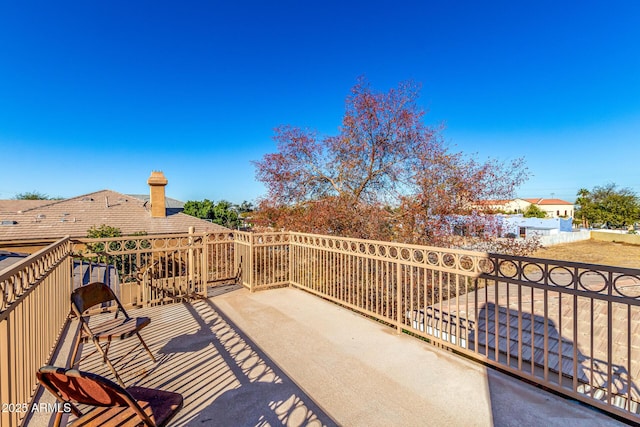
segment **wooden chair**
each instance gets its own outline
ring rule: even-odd
[[[155,363],[155,358],[140,335],[140,330],[150,323],[150,319],[146,317],[137,317],[133,318],[129,316],[118,299],[113,292],[105,283],[95,282],[76,289],[71,293],[71,304],[73,312],[78,316],[80,323],[79,327],[80,331],[71,358],[71,367],[75,367],[77,354],[81,343],[92,341],[103,357],[103,361],[107,364],[120,384],[124,387],[125,385],[108,357],[109,346],[113,340],[123,340],[136,335],[146,351]],[[83,315],[86,311],[97,305],[113,301],[116,305],[115,318],[96,325],[90,325],[88,316]],[[118,318],[120,311],[124,315]],[[107,342],[105,346],[101,346],[103,342]]]
[[[183,404],[183,396],[178,393],[143,387],[134,387],[124,388],[106,378],[95,374],[72,369],[49,366],[44,366],[37,371],[37,378],[44,387],[53,394],[60,403],[63,410],[70,410],[77,418],[69,425],[76,426],[165,426],[170,420],[181,408]],[[53,426],[58,427],[61,423],[63,412],[58,411]],[[93,408],[83,413],[78,409],[77,404],[92,406]]]

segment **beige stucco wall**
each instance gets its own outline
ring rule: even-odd
[[[548,217],[552,218],[565,217],[565,216],[570,217],[574,217],[574,205],[567,205],[563,204],[561,205],[538,205],[540,209],[546,212]]]
[[[638,245],[640,245],[640,235],[634,234],[625,234],[615,233],[596,231],[591,231],[591,238],[595,240],[609,242],[617,242]]]
[[[560,204],[562,205],[540,205],[536,204],[542,211],[546,212],[548,218],[569,217],[574,217],[574,205]],[[523,199],[517,198],[507,202],[502,205],[497,204],[490,207],[497,210],[501,210],[507,213],[513,213],[518,214],[523,213],[532,203]]]
[[[546,212],[548,218],[569,217],[574,217],[574,205],[568,205],[564,204],[558,205],[546,205],[537,205],[542,211]],[[522,213],[532,204],[524,199],[515,199],[508,202],[505,206],[507,212]]]
[[[522,199],[516,199],[509,201],[505,206],[505,211],[509,212],[518,213],[522,213],[532,204]]]

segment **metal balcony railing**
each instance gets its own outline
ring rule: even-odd
[[[477,252],[286,232],[256,234],[238,231],[229,233],[134,236],[103,239],[64,239],[0,273],[0,402],[29,403],[36,389],[35,370],[48,362],[69,313],[69,294],[73,288],[97,280],[109,283],[126,306],[146,306],[205,297],[209,287],[234,281],[253,291],[279,286],[297,287],[432,343],[496,367],[634,422],[639,422],[640,381],[640,270],[490,254]],[[2,426],[18,425],[24,414],[17,411],[1,413]]]

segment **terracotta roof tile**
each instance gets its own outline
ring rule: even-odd
[[[497,205],[503,205],[508,203],[512,200],[481,200],[476,203],[479,205],[486,205],[490,206]]]
[[[537,198],[517,198],[510,200],[484,200],[476,202],[479,205],[504,205],[515,200],[520,200],[525,201],[532,204],[543,205],[569,205],[573,206],[574,204],[561,199],[551,198],[553,199]]]
[[[542,199],[538,198],[522,198],[520,199],[528,202],[532,204],[536,204]]]
[[[169,209],[183,209],[185,203],[179,200],[167,197],[166,198],[166,208]],[[149,194],[129,194],[129,196],[142,200],[143,202],[147,202],[151,199]]]
[[[559,199],[538,199],[540,200],[536,203],[539,205],[573,205],[573,203],[569,202]]]
[[[50,200],[11,200],[0,200],[0,216],[5,213],[17,213],[17,212],[49,204],[56,201]]]

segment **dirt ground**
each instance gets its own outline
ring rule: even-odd
[[[562,260],[623,267],[640,268],[640,246],[620,243],[603,242],[594,240],[586,240],[584,241],[557,245],[541,248],[532,255],[533,257],[557,260]]]

